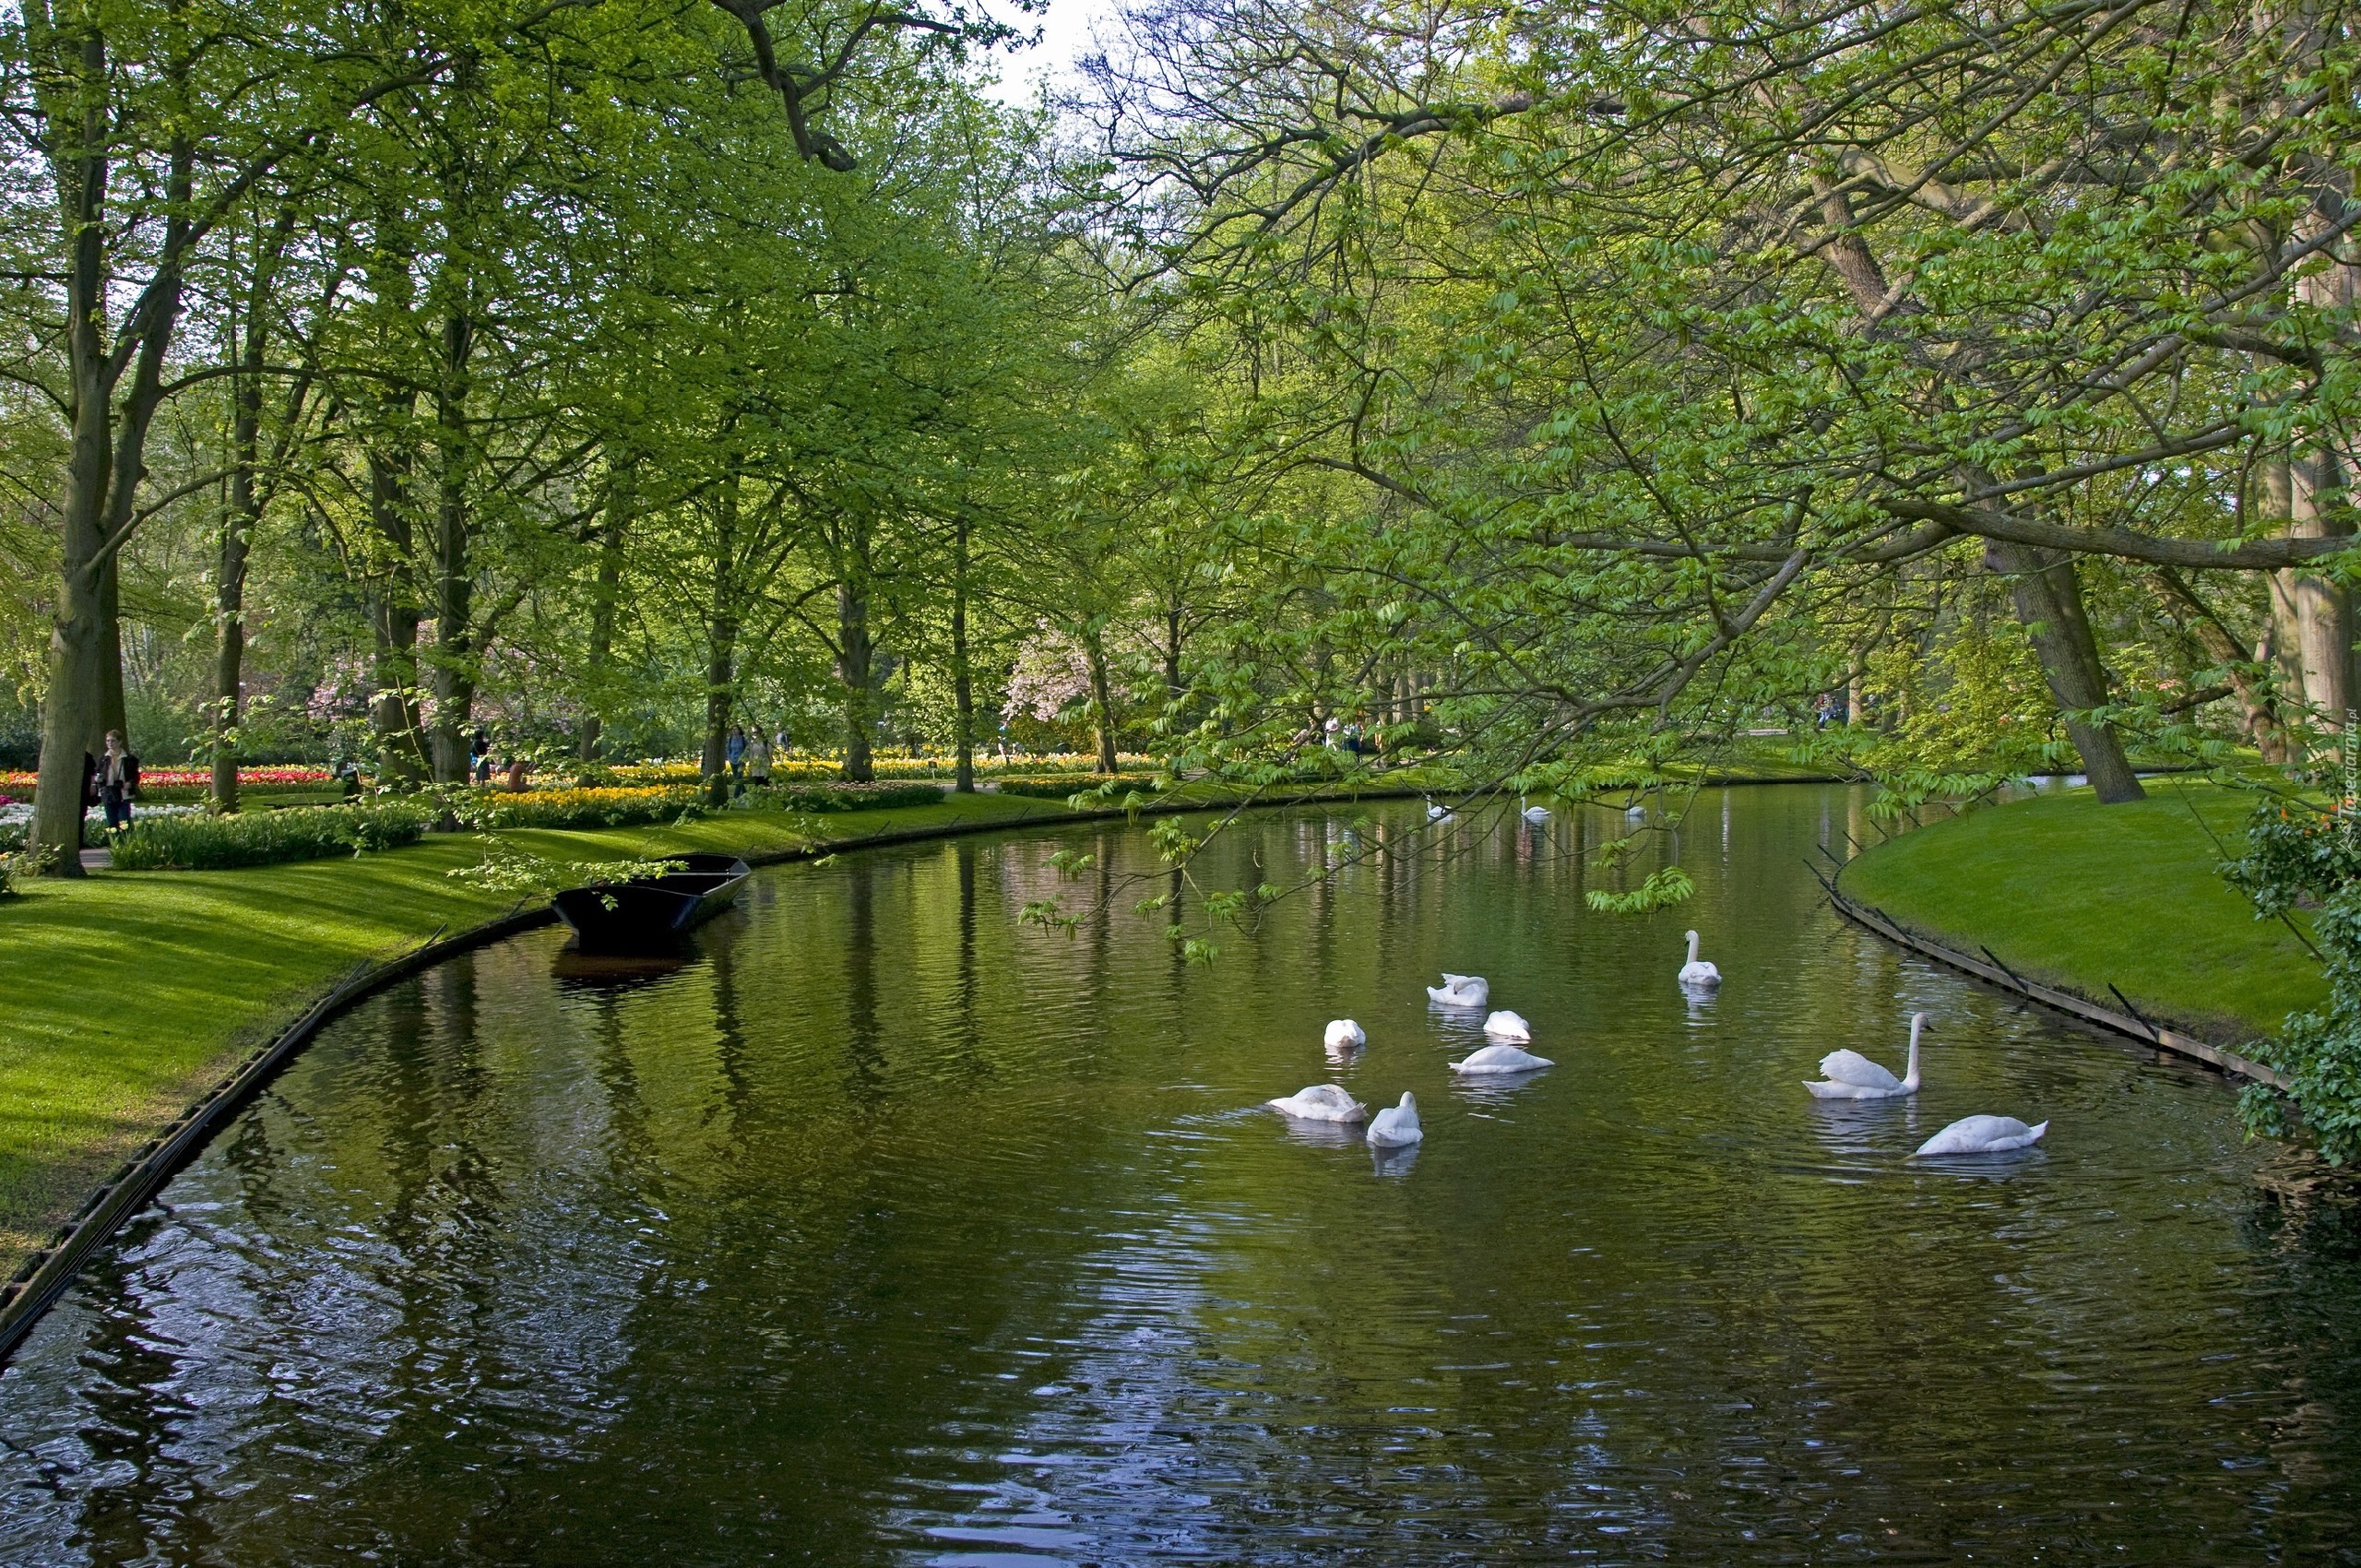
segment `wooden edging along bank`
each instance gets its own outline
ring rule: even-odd
[[[1909,931],[1872,907],[1857,903],[1842,894],[1829,878],[1821,879],[1839,914],[1887,939],[1986,982],[2098,1027],[2143,1041],[2160,1050],[2207,1063],[2226,1074],[2252,1078],[2285,1091],[2292,1087],[2284,1075],[2196,1037],[2152,1023],[2143,1017],[2099,1006],[2083,997],[2025,980],[1987,954],[1988,960],[1973,956]]]
[[[5,1363],[42,1315],[62,1295],[88,1260],[132,1218],[338,1016],[383,988],[455,956],[552,922],[555,910],[547,904],[516,911],[449,937],[438,937],[392,959],[361,967],[335,985],[136,1152],[113,1177],[95,1190],[47,1246],[30,1255],[0,1291],[0,1365]],[[955,817],[945,823],[831,840],[742,856],[752,866],[815,860],[847,850],[1014,829],[1050,821],[1066,823],[1108,819],[1133,814],[1122,806],[1025,812],[988,821]],[[1224,810],[1236,802],[1159,802],[1142,805],[1138,815]],[[1363,789],[1340,799],[1404,798],[1419,793],[1414,789]],[[1253,804],[1297,805],[1316,802],[1275,801]]]

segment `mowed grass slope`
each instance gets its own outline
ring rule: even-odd
[[[1976,810],[1903,835],[1852,861],[1840,877],[1842,890],[1916,931],[1972,954],[1987,945],[2019,974],[2114,1005],[2110,982],[2149,1016],[2227,1045],[2276,1033],[2287,1014],[2317,1006],[2327,998],[2318,962],[2284,924],[2255,920],[2250,903],[2219,878],[2217,865],[2240,849],[2253,795],[2158,778],[2145,802],[2102,807],[2085,788]]]
[[[80,882],[39,882],[0,905],[0,1278],[7,1277],[123,1159],[348,972],[502,916],[517,907],[516,896],[487,894],[447,873],[480,861],[485,846],[476,836],[430,837],[423,844],[386,853],[221,872],[101,873]],[[1070,818],[1056,802],[973,795],[933,805],[825,815],[734,811],[682,826],[584,832],[518,830],[497,835],[503,842],[562,861],[595,861],[698,849],[762,854],[870,839],[912,829]]]

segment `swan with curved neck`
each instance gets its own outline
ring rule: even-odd
[[[1367,1143],[1381,1147],[1398,1147],[1420,1142],[1423,1136],[1413,1095],[1406,1090],[1397,1106],[1382,1109],[1370,1123],[1365,1134]]]
[[[1679,982],[1685,987],[1718,986],[1722,978],[1715,965],[1699,958],[1700,936],[1698,931],[1691,930],[1686,932],[1687,960],[1678,972]]]
[[[1489,1000],[1489,982],[1484,977],[1446,973],[1442,976],[1444,983],[1442,987],[1426,987],[1430,1002],[1446,1007],[1474,1009],[1483,1007]]]
[[[1889,1069],[1851,1050],[1840,1050],[1824,1056],[1820,1065],[1824,1082],[1807,1082],[1805,1087],[1817,1098],[1827,1099],[1862,1099],[1893,1098],[1915,1094],[1921,1086],[1920,1039],[1928,1014],[1922,1012],[1913,1014],[1905,1074],[1898,1079]]]

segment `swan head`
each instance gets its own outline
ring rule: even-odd
[[[1700,932],[1692,928],[1685,932],[1689,959],[1693,962],[1697,958],[1700,943]]]
[[[1398,1102],[1398,1109],[1415,1115],[1416,1111],[1416,1106],[1414,1095],[1409,1091],[1405,1091]]]

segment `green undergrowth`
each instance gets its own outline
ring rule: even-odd
[[[2149,1017],[2228,1045],[2276,1035],[2288,1014],[2319,1005],[2328,994],[2319,962],[2288,925],[2255,920],[2252,905],[2220,878],[2218,864],[2239,850],[2253,795],[2201,783],[2152,778],[2147,801],[2102,807],[2086,788],[1982,808],[1903,834],[1851,862],[1839,880],[1843,891],[1917,932],[1973,955],[1987,946],[2019,975],[2117,1007],[2110,983]]]
[[[79,881],[25,881],[0,906],[0,1278],[7,1277],[121,1161],[339,979],[362,967],[507,914],[519,901],[449,875],[485,858],[485,838],[454,834],[385,852],[225,871],[105,872]],[[763,856],[967,824],[1005,826],[1069,816],[1054,803],[970,795],[940,804],[832,815],[730,810],[689,824],[582,832],[520,828],[497,834],[499,845],[564,862],[601,862],[705,849]]]

